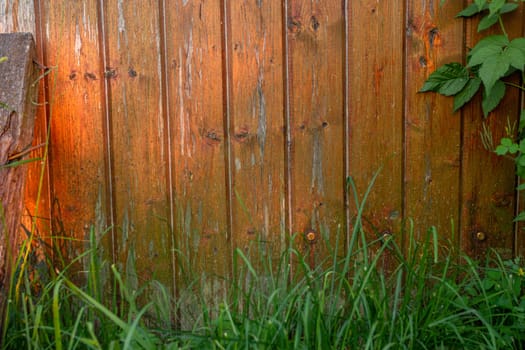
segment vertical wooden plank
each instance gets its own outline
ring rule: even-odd
[[[104,2],[105,24],[105,31],[107,38],[107,59],[109,64],[105,69],[105,76],[110,82],[111,102],[110,100],[111,136],[115,215],[116,219],[118,260],[127,273],[131,285],[154,278],[168,286],[172,286],[174,275],[172,260],[172,237],[169,225],[170,217],[167,187],[168,183],[166,166],[168,159],[165,144],[166,133],[165,126],[166,112],[163,107],[162,94],[163,85],[161,76],[163,67],[161,48],[161,39],[158,1],[127,1],[120,0]]]
[[[90,227],[94,225],[100,235],[106,228],[106,171],[104,159],[104,137],[101,108],[103,98],[101,84],[103,73],[99,58],[100,40],[97,24],[98,20],[96,4],[91,1],[77,1],[52,0],[43,2],[40,14],[45,31],[43,40],[45,65],[54,67],[49,80],[48,105],[49,118],[52,130],[50,142],[50,158],[52,222],[53,235],[57,237],[57,243],[62,247],[67,259],[73,259],[86,249],[83,240],[88,238]]]
[[[274,252],[279,255],[282,243],[286,242],[284,203],[285,198],[284,137],[282,59],[282,6],[277,2],[249,0],[231,2],[231,35],[232,69],[232,113],[233,127],[232,138],[234,190],[233,207],[234,219],[232,231],[235,245],[247,249],[251,242],[258,241],[271,245]],[[257,249],[258,245],[253,245],[251,249]]]
[[[222,79],[221,40],[221,9],[219,1],[189,0],[166,0],[167,60],[169,64],[168,76],[169,96],[169,107],[173,114],[170,125],[173,142],[171,151],[174,171],[175,185],[176,242],[181,255],[178,260],[180,268],[177,275],[181,289],[188,286],[194,277],[201,280],[197,285],[208,300],[218,302],[224,294],[226,284],[222,277],[230,277],[231,259],[230,238],[228,233],[226,185],[224,118]],[[185,317],[191,317],[189,308]]]
[[[292,141],[292,152],[289,165],[291,169],[292,233],[300,233],[299,239],[303,239],[303,234],[310,228],[317,233],[310,248],[318,252],[326,251],[327,244],[335,245],[337,233],[343,235],[345,231],[344,187],[343,102],[343,80],[344,34],[342,2],[337,0],[319,1],[294,0],[288,2],[287,32],[289,49],[290,109],[290,125]]]
[[[403,36],[405,32],[404,5],[402,1],[377,1],[358,0],[349,2],[350,46],[348,61],[349,69],[350,85],[348,101],[350,105],[349,135],[350,163],[350,173],[356,184],[359,196],[363,196],[375,172],[382,170],[373,188],[363,215],[363,222],[372,240],[382,235],[398,233],[403,213],[402,195],[403,191],[402,171],[403,157],[403,71]],[[355,214],[355,205],[351,210]]]
[[[418,94],[428,75],[443,64],[453,62],[462,62],[464,50],[463,39],[463,21],[454,17],[463,9],[463,3],[449,1],[443,7],[437,2],[425,2],[410,0],[408,6],[406,55],[407,55],[406,71],[405,148],[405,217],[414,220],[416,238],[420,237],[432,226],[436,227],[441,238],[453,240],[452,244],[457,245],[459,241],[459,232],[452,232],[452,225],[457,229],[459,222],[460,147],[461,143],[461,113],[452,114],[453,99],[434,94]]]
[[[505,136],[505,128],[508,122],[513,123],[517,120],[519,105],[519,93],[516,89],[508,88],[504,99],[497,109],[489,115],[487,119],[483,118],[480,99],[476,99],[464,109],[463,122],[462,173],[461,248],[472,256],[480,258],[484,256],[488,248],[496,249],[504,258],[510,258],[513,254],[514,243],[513,230],[513,220],[515,213],[515,164],[509,160],[484,149],[480,135],[484,122],[493,136],[494,141],[497,145],[500,139]],[[518,11],[506,16],[505,21],[509,37],[513,38],[522,34],[523,4]],[[500,33],[496,28],[478,34],[477,29],[478,22],[470,19],[467,23],[466,40],[467,47],[472,47],[483,37],[492,33]]]

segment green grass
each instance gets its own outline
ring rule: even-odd
[[[310,268],[308,255],[291,246],[283,252],[273,252],[270,245],[254,241],[249,251],[235,250],[233,261],[235,279],[229,281],[226,296],[219,305],[211,305],[198,293],[200,276],[189,276],[188,290],[178,292],[178,298],[172,297],[167,287],[156,281],[147,282],[136,290],[127,282],[128,276],[102,260],[98,242],[92,230],[90,238],[90,249],[59,271],[47,260],[27,264],[33,257],[27,245],[21,251],[5,320],[3,348],[10,349],[283,349],[520,349],[525,346],[525,274],[520,259],[504,260],[495,252],[489,252],[486,261],[476,262],[461,253],[447,249],[447,242],[439,242],[436,230],[431,228],[423,238],[415,239],[411,223],[404,233],[408,244],[403,252],[392,239],[368,241],[359,220],[367,195],[361,201],[355,200],[359,211],[350,240],[338,239],[318,268]],[[192,323],[180,322],[186,317],[184,305],[189,303],[197,310]],[[79,263],[87,268],[80,280],[72,266]],[[386,253],[392,263],[386,272],[381,267]]]

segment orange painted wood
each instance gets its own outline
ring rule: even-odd
[[[45,25],[45,31],[42,39],[45,46],[43,59],[46,66],[53,67],[47,79],[48,116],[52,131],[50,142],[49,164],[51,179],[51,192],[52,236],[66,258],[74,258],[87,249],[84,240],[89,237],[90,228],[94,225],[99,235],[107,229],[106,202],[106,176],[103,122],[101,111],[104,97],[101,82],[104,73],[99,60],[100,40],[97,24],[98,20],[96,4],[88,1],[70,1],[54,0],[43,2],[40,14]]]
[[[176,256],[179,267],[177,275],[179,287],[183,288],[196,279],[200,282],[195,285],[210,300],[219,301],[225,289],[225,278],[230,277],[231,261],[231,237],[228,225],[226,176],[227,168],[225,164],[226,140],[224,129],[224,93],[223,86],[221,9],[219,1],[189,0],[168,0],[166,4],[166,20],[169,99],[172,164],[175,185],[175,234],[176,246],[181,252]]]
[[[294,0],[288,2],[287,30],[289,49],[289,88],[291,148],[289,163],[291,179],[291,203],[292,219],[290,230],[292,234],[299,234],[297,242],[301,242],[316,253],[326,252],[327,244],[334,246],[339,233],[341,246],[344,239],[345,226],[344,191],[344,157],[343,128],[344,124],[343,103],[343,80],[344,70],[343,61],[344,43],[343,39],[344,27],[340,1],[330,1],[316,2]],[[304,233],[311,228],[317,233],[316,241],[311,245],[304,240]]]
[[[453,99],[430,93],[418,93],[430,73],[442,65],[451,62],[462,62],[465,50],[463,42],[463,20],[453,18],[463,9],[463,3],[448,1],[445,6],[417,1],[409,1],[408,5],[406,54],[405,133],[405,217],[414,221],[415,236],[422,238],[428,229],[435,226],[441,238],[451,240],[455,245],[460,241],[458,232],[460,204],[459,200],[461,143],[461,112],[453,113]]]
[[[235,246],[253,251],[270,248],[277,257],[287,240],[285,228],[285,145],[283,102],[282,6],[277,2],[265,1],[230,1],[230,14],[231,40],[229,49],[231,53],[232,103],[232,124],[231,128],[233,187],[234,194],[232,206],[234,214],[232,232]]]
[[[519,105],[519,92],[508,87],[506,96],[497,109],[484,121],[480,100],[476,100],[464,109],[462,171],[462,182],[461,240],[460,247],[474,257],[483,257],[489,248],[495,249],[504,257],[512,257],[514,241],[513,228],[513,220],[515,213],[515,164],[511,161],[485,150],[482,144],[480,134],[484,122],[492,133],[495,144],[499,144],[499,140],[505,136],[505,128],[509,121],[513,123],[517,120]],[[507,30],[510,37],[522,36],[521,24],[523,7],[519,11],[508,16],[509,24]],[[473,47],[478,41],[481,35],[477,33],[477,21],[468,21],[467,25],[466,38],[468,47]],[[478,233],[485,238],[480,240]],[[495,33],[500,33],[495,29],[491,29]],[[482,35],[490,34],[489,30]]]
[[[349,132],[347,136],[349,145],[349,171],[356,184],[359,197],[363,196],[374,174],[381,168],[381,172],[371,192],[363,218],[363,224],[371,241],[384,235],[400,232],[403,210],[403,117],[404,81],[403,36],[405,32],[404,8],[402,2],[385,1],[377,2],[359,0],[348,2],[349,30],[349,55],[347,60],[349,75],[349,88],[347,100],[349,104]],[[356,209],[352,198],[350,202],[351,213],[355,215]],[[401,238],[397,234],[396,240],[401,243]]]
[[[173,249],[173,237],[170,225],[170,207],[168,194],[169,182],[167,167],[169,163],[169,152],[165,145],[168,132],[166,125],[167,112],[163,103],[163,91],[162,78],[163,70],[159,8],[157,1],[125,1],[120,0],[104,2],[104,21],[107,44],[107,59],[104,76],[109,80],[110,106],[110,142],[111,150],[117,253],[117,260],[126,272],[131,284],[154,278],[171,288],[174,282]]]

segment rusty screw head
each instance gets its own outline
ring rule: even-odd
[[[316,232],[312,230],[308,230],[307,232],[306,230],[305,236],[306,240],[310,243],[314,243],[317,237],[317,236]]]
[[[476,233],[476,239],[479,241],[484,241],[486,238],[486,234],[483,232],[480,231]]]

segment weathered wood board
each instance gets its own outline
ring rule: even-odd
[[[516,211],[516,183],[514,162],[485,150],[480,136],[484,123],[492,135],[495,145],[499,144],[499,140],[506,135],[506,126],[517,122],[520,108],[520,93],[516,90],[508,89],[505,97],[497,109],[484,120],[480,102],[471,104],[463,110],[463,127],[461,183],[461,226],[460,247],[474,257],[483,257],[489,248],[499,251],[502,257],[511,258],[514,253],[514,225],[513,221]],[[518,11],[509,15],[507,19],[511,24],[507,29],[509,36],[514,37],[523,34],[523,7]],[[473,47],[472,42],[480,39],[480,33],[477,33],[477,22],[469,21],[466,28],[467,47]]]
[[[451,240],[452,244],[458,244],[459,240],[458,230],[460,207],[460,183],[462,128],[462,116],[460,112],[453,114],[452,100],[435,94],[423,94],[418,92],[428,75],[443,64],[451,62],[461,62],[465,51],[463,44],[463,31],[464,23],[462,19],[451,20],[464,6],[459,2],[442,7],[436,2],[411,2],[407,10],[406,73],[406,92],[404,134],[405,160],[404,169],[405,192],[404,197],[405,217],[414,219],[415,233],[416,237],[421,238],[431,226],[435,226],[441,237]]]
[[[347,58],[349,86],[347,99],[349,106],[348,129],[347,141],[349,145],[349,172],[355,182],[360,198],[364,195],[374,174],[381,171],[371,191],[362,220],[370,241],[374,241],[394,235],[396,241],[402,245],[400,234],[404,212],[403,199],[404,192],[403,175],[404,153],[404,68],[404,47],[405,19],[402,15],[404,8],[402,2],[373,2],[360,0],[348,2],[347,16],[349,17],[349,53]],[[357,209],[351,199],[351,213],[355,214]]]

